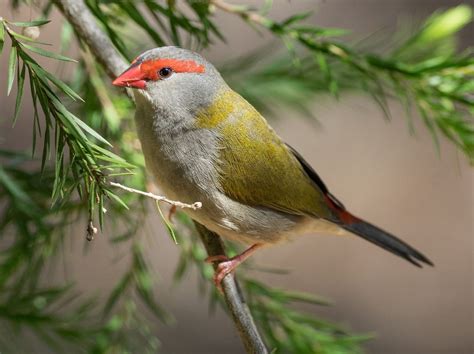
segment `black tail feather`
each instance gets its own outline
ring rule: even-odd
[[[340,225],[345,229],[386,250],[404,259],[418,267],[422,267],[422,262],[431,266],[434,265],[428,258],[412,247],[403,241],[381,229],[362,220],[358,219],[353,221],[355,222]]]

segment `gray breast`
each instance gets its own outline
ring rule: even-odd
[[[211,131],[203,129],[197,129],[185,119],[170,116],[169,112],[161,112],[156,110],[148,111],[149,105],[138,105],[135,118],[138,135],[142,145],[142,149],[145,157],[147,168],[152,174],[158,186],[166,197],[188,203],[192,203],[198,201],[203,203],[202,209],[192,213],[194,218],[203,223],[208,223],[210,218],[217,218],[221,211],[216,204],[217,184],[217,173],[214,162],[217,157],[216,138]]]

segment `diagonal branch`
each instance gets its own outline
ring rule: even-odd
[[[96,59],[98,60],[110,77],[116,77],[127,68],[128,65],[115,48],[107,35],[101,30],[91,12],[83,1],[63,0],[53,0],[55,4],[67,19],[73,27],[79,38],[85,42],[91,50]]]
[[[255,324],[254,320],[246,303],[239,284],[232,273],[224,277],[221,283],[222,289],[224,293],[225,302],[229,310],[233,320],[240,335],[247,353],[258,354],[266,354],[268,352]],[[209,256],[218,255],[223,255],[225,252],[221,239],[216,233],[210,231],[203,226],[195,222],[196,228]],[[216,262],[213,267],[218,267]]]
[[[102,65],[110,77],[114,78],[127,68],[127,64],[114,47],[112,43],[105,33],[99,27],[95,19],[83,0],[53,0],[54,4],[56,5],[73,27],[79,38],[87,44],[93,54]],[[268,353],[264,343],[255,325],[254,321],[241,293],[240,288],[234,276],[228,274],[222,282],[225,301],[231,314],[236,327],[240,335],[245,348],[248,353],[263,354]],[[209,255],[211,256],[215,255],[224,254],[224,250],[220,238],[215,234],[211,232],[201,225],[196,224],[197,229]]]

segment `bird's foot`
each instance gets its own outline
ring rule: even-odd
[[[221,255],[220,256],[208,257],[215,259],[209,262],[219,261],[220,263],[217,265],[214,276],[214,282],[217,288],[222,291],[221,283],[225,276],[233,272],[237,267],[243,260],[237,256],[229,259],[228,257]]]
[[[227,275],[231,273],[244,261],[258,248],[262,246],[262,244],[254,244],[246,250],[240,254],[234,257],[230,258],[224,255],[217,255],[206,258],[205,262],[210,263],[219,262],[216,268],[214,276],[214,282],[218,289],[222,291],[221,282]]]

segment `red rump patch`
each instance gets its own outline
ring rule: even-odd
[[[341,221],[345,224],[352,224],[360,221],[361,220],[351,214],[342,206],[334,201],[333,200],[334,196],[333,198],[331,194],[326,194],[325,196],[326,202],[329,206],[336,214]]]
[[[204,66],[199,64],[192,60],[163,59],[159,59],[155,60],[151,60],[145,61],[139,66],[141,71],[147,78],[151,80],[156,80],[160,78],[158,73],[160,69],[167,67],[171,68],[174,72],[179,73],[203,73],[205,70]]]

